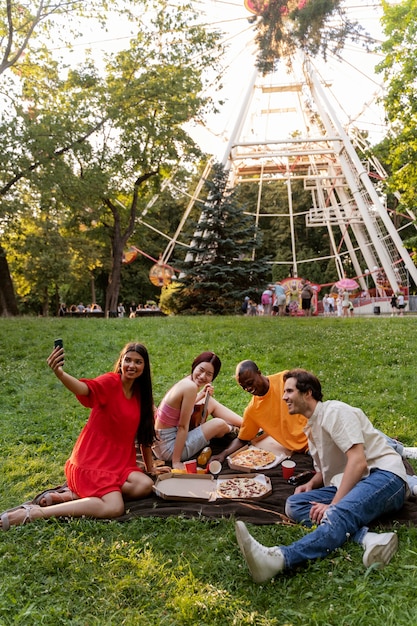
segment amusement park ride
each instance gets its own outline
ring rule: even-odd
[[[278,72],[262,76],[256,69],[252,73],[224,154],[222,164],[230,171],[230,185],[253,184],[258,185],[258,200],[254,216],[256,223],[267,214],[262,213],[262,186],[271,181],[278,181],[287,187],[288,206],[282,209],[278,217],[289,221],[292,243],[292,260],[288,272],[296,280],[301,264],[319,259],[298,260],[296,240],[294,234],[294,218],[292,188],[294,181],[301,180],[305,189],[311,193],[311,207],[305,217],[308,227],[326,227],[332,248],[329,258],[333,258],[340,281],[345,277],[344,260],[348,257],[356,279],[363,291],[368,291],[370,278],[373,282],[378,296],[407,291],[410,277],[417,285],[417,270],[399,235],[392,216],[371,180],[369,164],[361,161],[353,144],[343,127],[326,93],[328,85],[320,79],[319,74],[311,60],[299,52],[291,62],[290,70],[280,67]],[[160,268],[158,284],[165,284],[171,280],[174,271],[168,264],[178,237],[210,171],[210,161],[174,235],[152,271],[157,274],[156,267]],[[377,160],[373,160],[373,170],[377,169],[381,179],[386,175]],[[250,0],[246,0],[245,7],[253,13],[258,13]],[[410,226],[415,228],[415,215],[409,215]]]

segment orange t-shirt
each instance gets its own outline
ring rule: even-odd
[[[289,414],[287,404],[283,401],[284,387],[284,371],[267,377],[270,383],[270,388],[264,396],[254,396],[244,412],[242,425],[239,432],[239,438],[243,440],[250,440],[254,438],[260,429],[290,450],[301,452],[306,451],[308,447],[307,438],[303,430],[307,423],[307,418],[299,414]]]

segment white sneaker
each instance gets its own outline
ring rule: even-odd
[[[367,568],[375,563],[379,563],[382,565],[387,565],[397,550],[398,546],[398,536],[394,533],[380,533],[367,532],[363,544],[365,551],[363,558],[363,563]]]
[[[237,521],[235,524],[236,535],[239,546],[246,561],[249,570],[254,581],[260,583],[268,580],[284,569],[284,557],[282,551],[277,547],[266,547],[257,542],[250,534],[242,521]]]

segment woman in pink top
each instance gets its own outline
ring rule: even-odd
[[[136,465],[136,442],[140,445],[147,472],[156,474],[169,468],[154,468],[151,447],[154,441],[154,409],[149,358],[146,348],[141,343],[131,342],[123,348],[112,372],[106,373],[93,379],[77,379],[64,371],[64,349],[57,346],[46,360],[54,374],[66,388],[74,394],[82,405],[91,409],[90,415],[76,442],[71,455],[64,466],[68,486],[57,491],[49,490],[34,500],[37,504],[26,504],[1,514],[1,530],[6,531],[12,525],[19,525],[39,518],[68,517],[113,518],[123,515],[125,508],[124,499],[138,499],[151,494],[153,480]]]
[[[225,435],[241,425],[242,421],[241,417],[215,400],[212,396],[214,390],[212,384],[220,370],[221,362],[218,356],[212,352],[204,352],[194,359],[191,369],[191,374],[175,384],[166,394],[157,410],[155,427],[156,431],[157,441],[153,449],[156,456],[166,461],[172,461],[172,467],[176,469],[183,469],[183,461],[187,460],[194,456],[207,445],[212,438],[221,437]],[[208,402],[207,414],[213,417],[196,428],[190,430],[190,422],[195,406],[203,402],[207,391],[210,395]]]

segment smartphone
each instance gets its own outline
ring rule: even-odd
[[[58,347],[62,349],[63,347],[63,340],[60,338],[54,340],[54,348],[56,348]]]

